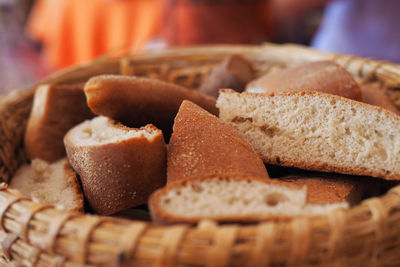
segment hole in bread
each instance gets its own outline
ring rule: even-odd
[[[350,129],[347,127],[345,129],[345,134],[347,135],[351,135]]]
[[[357,112],[355,108],[351,108],[352,114],[355,115],[356,115]]]
[[[315,133],[317,129],[314,125],[312,128],[311,126],[311,132],[314,133]]]
[[[334,99],[333,98],[330,102],[331,105],[335,105],[336,104],[336,100]]]
[[[382,135],[380,131],[376,130],[375,131],[375,132],[377,136],[382,137]]]
[[[199,193],[200,193],[204,190],[202,186],[198,184],[192,184],[191,186],[193,191]]]
[[[253,122],[253,119],[251,118],[239,117],[238,116],[234,117],[231,121],[233,123],[242,123],[247,121],[252,122]]]
[[[288,198],[284,195],[280,193],[273,192],[273,193],[268,194],[265,199],[265,203],[269,206],[274,206],[278,205],[278,204],[283,202],[288,201]]]
[[[260,130],[265,133],[268,137],[272,138],[273,137],[279,133],[279,129],[277,127],[271,126],[273,127],[268,127],[268,125],[264,125],[260,127]]]

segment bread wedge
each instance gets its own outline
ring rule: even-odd
[[[73,128],[66,134],[64,141],[68,157],[72,167],[80,176],[84,192],[90,206],[96,213],[105,214],[111,214],[121,210],[146,203],[148,198],[153,191],[163,186],[166,181],[166,148],[161,131],[152,125],[147,125],[139,129],[134,129],[126,127],[105,117],[97,117],[89,121],[85,121]]]
[[[171,138],[168,147],[168,154],[167,179],[168,183],[174,182],[191,176],[208,175],[230,173],[239,173],[245,175],[251,175],[265,178],[269,177],[266,169],[262,161],[245,137],[229,125],[192,102],[185,100],[182,104],[176,117]]]
[[[272,96],[266,94],[246,93],[239,94],[231,90],[223,90],[218,98],[217,105],[220,110],[220,118],[233,126],[247,138],[264,161],[268,163],[327,172],[336,172],[346,174],[370,176],[396,180],[400,179],[400,117],[381,108],[333,95],[315,92],[284,93]]]
[[[362,101],[362,95],[361,90],[357,83],[349,72],[339,65],[332,61],[317,61],[315,62],[310,62],[297,65],[278,71],[264,75],[256,80],[249,83],[246,88],[247,92],[266,93],[271,95],[283,92],[312,91],[317,91],[341,96],[355,100]]]
[[[238,92],[242,92],[245,88],[247,83],[254,79],[255,71],[252,63],[242,56],[238,55],[232,55],[227,58],[211,72],[207,78],[203,81],[198,90],[203,93],[214,97],[218,97],[219,89],[224,88],[229,88],[233,89]]]
[[[187,99],[197,104],[217,116],[218,110],[215,105],[216,99],[205,95],[197,91],[188,89],[177,85],[159,80],[132,76],[108,75],[103,75],[91,78],[86,84],[85,92],[89,106],[94,113],[108,117],[121,122],[130,127],[140,127],[147,124],[152,124],[162,130],[165,137],[169,139],[172,129],[174,118],[183,100]]]
[[[346,208],[348,204],[344,203],[323,205],[314,205],[306,203],[306,189],[294,189],[269,183],[268,179],[263,179],[242,175],[219,174],[213,176],[193,177],[170,184],[152,194],[149,201],[149,207],[154,222],[163,224],[180,223],[189,223],[194,224],[204,219],[208,219],[220,222],[231,222],[251,223],[265,220],[280,221],[286,221],[296,216],[308,216],[319,215],[341,207]]]
[[[67,131],[77,124],[94,116],[87,105],[85,95],[83,90],[84,84],[66,85],[40,85],[35,91],[32,109],[28,121],[24,139],[25,150],[29,159],[39,158],[49,162],[53,162],[66,156],[66,154],[63,142],[63,138]]]
[[[29,196],[43,204],[50,204],[55,206],[60,209],[75,211],[83,211],[84,205],[83,195],[76,175],[69,164],[67,159],[63,158],[51,164],[39,159],[35,159],[29,164],[24,165],[18,169],[16,173],[13,177],[9,186],[11,188],[16,189],[23,193],[24,195]]]

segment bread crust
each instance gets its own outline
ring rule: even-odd
[[[201,181],[216,177],[220,179],[231,180],[237,180],[258,181],[264,183],[271,184],[271,180],[247,175],[231,173],[223,173],[225,174],[211,175],[203,175],[190,177],[177,181],[157,190],[150,196],[148,204],[153,222],[159,224],[173,224],[180,223],[191,224],[193,225],[206,218],[198,217],[193,217],[189,218],[173,216],[167,213],[159,206],[160,198],[170,190],[174,188],[186,185],[196,181]],[[292,220],[293,217],[287,216],[270,216],[263,219],[250,216],[231,216],[229,217],[224,217],[216,220],[221,223],[240,223],[249,224],[261,221],[266,221],[283,222]]]
[[[363,85],[362,84],[361,89],[363,94],[364,100],[365,103],[377,106],[379,106],[392,112],[398,115],[400,115],[400,110],[395,106],[390,98],[385,94],[384,89],[380,89],[379,83],[371,83]]]
[[[72,127],[81,122],[94,116],[90,110],[86,103],[86,98],[83,90],[84,84],[77,84],[73,85],[42,85],[37,88],[35,92],[33,106],[28,120],[27,127],[24,138],[25,148],[26,153],[29,159],[39,158],[48,162],[53,162],[65,156],[66,155],[63,140],[65,133]]]
[[[289,184],[294,187],[299,188],[307,187],[307,203],[314,204],[322,204],[346,202],[352,205],[361,201],[363,194],[363,189],[370,180],[364,180],[359,177],[351,177],[338,174],[322,174],[307,175],[292,175],[276,178],[282,185]]]
[[[357,167],[349,167],[333,164],[328,164],[317,159],[313,159],[313,162],[287,159],[280,157],[279,159],[275,158],[270,158],[260,155],[264,162],[267,163],[289,167],[294,167],[302,169],[326,172],[333,172],[361,176],[368,176],[390,180],[400,180],[400,173],[393,173],[383,170],[379,171]],[[400,123],[400,116],[398,116],[392,112],[380,107],[353,100],[348,98],[330,94],[313,91],[303,91],[301,92],[283,92],[276,94],[269,95],[268,97],[283,96],[288,96],[295,95],[300,96],[307,95],[327,98],[333,101],[338,100],[346,102],[356,107],[360,107],[378,111],[384,113],[384,115],[392,118]],[[258,97],[266,97],[266,95],[262,93],[257,93],[243,92],[241,94],[229,89],[223,89],[219,91],[222,92],[232,94],[236,94],[240,97],[249,96],[257,98]]]
[[[155,136],[150,140],[143,136],[126,139],[116,142],[112,142],[96,145],[91,145],[77,144],[72,141],[71,135],[75,134],[74,132],[79,130],[79,126],[70,130],[65,136],[64,141],[70,163],[73,168],[80,176],[85,195],[92,209],[97,213],[107,215],[128,208],[146,203],[148,198],[153,191],[165,185],[166,179],[166,152],[165,143],[161,131],[152,125],[148,125],[139,130],[147,129],[156,132]],[[125,130],[128,128],[118,123],[115,127]]]
[[[261,90],[270,95],[285,92],[308,91],[317,91],[341,96],[359,101],[363,101],[362,93],[360,88],[350,73],[344,68],[332,61],[315,61],[293,66],[279,71],[267,74],[249,83],[245,90],[257,89]]]
[[[81,187],[80,187],[77,175],[72,168],[67,159],[64,165],[64,167],[65,177],[70,188],[72,188],[75,194],[76,201],[77,205],[76,208],[72,209],[72,211],[76,211],[83,212],[84,210],[84,198]]]
[[[168,164],[167,171],[167,176],[168,184],[194,175],[211,175],[229,173],[240,173],[244,175],[250,175],[263,178],[269,178],[268,173],[262,161],[246,138],[231,126],[221,120],[190,101],[184,100],[175,119],[174,130],[169,143],[167,160]]]
[[[205,80],[203,81],[198,90],[210,96],[217,97],[220,88],[230,88],[238,92],[244,91],[246,84],[251,81],[254,77],[255,70],[251,62],[250,62],[244,57],[240,55],[231,55],[213,70]]]
[[[85,92],[89,106],[94,113],[108,117],[121,122],[126,125],[132,127],[139,127],[151,123],[163,131],[164,135],[167,139],[171,135],[174,118],[183,100],[187,99],[197,104],[212,113],[218,116],[218,110],[215,105],[216,99],[193,90],[159,80],[140,77],[113,75],[104,75],[91,78],[86,84]]]

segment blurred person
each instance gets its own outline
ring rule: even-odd
[[[318,49],[339,53],[345,53],[368,57],[400,63],[400,30],[399,26],[400,4],[399,0],[339,0],[329,2],[325,10],[322,23],[311,45]]]
[[[38,46],[24,35],[23,28],[31,1],[27,0],[0,0],[0,92],[3,93],[13,89],[31,86],[49,72],[40,62]]]
[[[168,44],[173,46],[182,45],[209,44],[259,44],[264,41],[272,40],[274,35],[274,26],[273,18],[269,5],[269,1],[263,0],[249,0],[245,1],[241,0],[162,0],[163,6],[163,11],[162,36]]]
[[[99,56],[107,53],[133,49],[138,49],[158,33],[160,21],[160,6],[156,0],[37,0],[30,16],[27,31],[32,37],[40,41],[43,45],[44,60],[51,66],[55,68],[60,68],[75,64],[89,61]]]
[[[314,48],[321,50],[339,53],[343,53],[384,60],[389,60],[395,62],[400,63],[400,30],[398,26],[398,17],[400,13],[400,0],[294,0],[272,0],[283,19],[293,21],[293,25],[311,11],[326,5],[324,11],[321,24],[311,43]]]

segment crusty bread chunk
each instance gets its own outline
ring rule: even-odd
[[[212,176],[197,177],[179,181],[156,191],[150,198],[149,205],[152,217],[155,222],[167,224],[172,223],[195,223],[203,219],[209,219],[222,222],[256,222],[262,220],[288,220],[292,217],[297,216],[307,216],[318,215],[340,207],[347,207],[346,203],[333,204],[327,205],[314,205],[306,203],[306,197],[307,193],[305,189],[294,189],[269,183],[268,179],[262,179],[249,176],[216,175]]]
[[[32,109],[30,114],[25,135],[25,150],[29,159],[39,158],[49,162],[53,162],[66,156],[63,140],[64,135],[70,128],[83,121],[92,117],[93,115],[86,103],[85,95],[83,90],[84,84],[66,85],[47,85],[40,85],[35,91]]]
[[[315,62],[310,62],[297,65],[275,72],[267,74],[249,83],[245,90],[249,92],[266,93],[270,95],[285,92],[308,91],[317,91],[341,96],[362,102],[362,95],[361,90],[357,83],[349,72],[339,65],[332,61],[317,61]]]
[[[166,149],[162,132],[151,124],[139,129],[134,129],[126,127],[105,117],[100,117],[84,122],[73,128],[66,134],[64,141],[68,157],[72,167],[80,175],[85,196],[94,211],[101,214],[111,214],[127,208],[146,203],[148,198],[153,191],[163,186],[166,180]]]
[[[373,105],[379,106],[393,112],[398,115],[400,115],[400,111],[393,103],[389,96],[386,95],[384,89],[382,89],[379,85],[379,83],[367,83],[369,84],[362,85],[361,88],[364,100],[364,102]]]
[[[389,179],[400,179],[400,117],[381,108],[333,95],[314,92],[283,93],[272,97],[266,94],[246,93],[239,94],[231,90],[223,90],[218,99],[217,105],[220,110],[220,118],[229,123],[246,136],[256,151],[265,162],[269,163],[295,167],[312,170],[378,177]]]
[[[218,110],[215,105],[216,99],[194,90],[190,90],[181,86],[159,80],[140,77],[115,75],[104,75],[91,78],[86,84],[85,89],[88,104],[94,113],[108,117],[121,122],[130,127],[138,127],[148,124],[152,124],[162,130],[164,135],[169,138],[172,128],[175,116],[183,100],[187,99],[197,104],[217,116]]]
[[[168,146],[168,154],[167,181],[169,183],[192,176],[231,173],[237,173],[256,176],[265,178],[269,177],[263,162],[243,135],[238,132],[234,128],[190,101],[184,100],[176,117],[170,142]]]
[[[18,169],[11,181],[10,188],[17,189],[25,195],[29,196],[37,200],[41,203],[54,205],[60,209],[78,211],[83,211],[84,204],[82,191],[81,190],[75,173],[71,168],[66,158],[64,158],[51,164],[39,159],[34,159],[29,166],[29,164],[24,165]]]
[[[206,94],[214,97],[218,96],[219,89],[224,88],[229,88],[233,89],[238,92],[243,92],[247,83],[254,79],[255,71],[253,66],[251,62],[244,57],[240,55],[232,55],[227,58],[211,72],[207,78],[203,81],[198,90]]]

